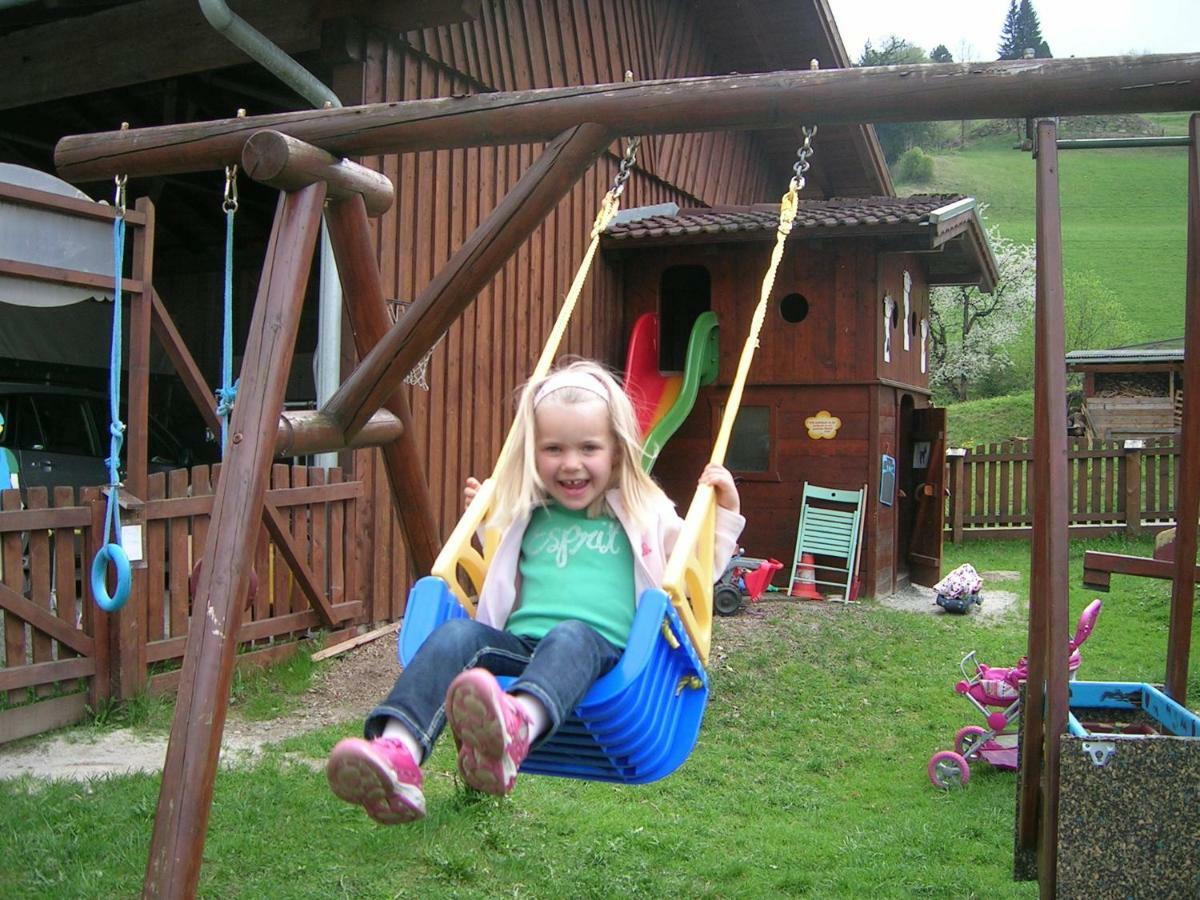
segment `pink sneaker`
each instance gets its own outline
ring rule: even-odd
[[[518,703],[501,689],[495,678],[484,669],[476,668],[465,671],[455,678],[448,690],[446,700],[446,715],[460,749],[458,757],[458,769],[467,784],[479,791],[500,796],[510,793],[514,786],[518,770],[529,751],[531,740],[530,721]]]
[[[346,802],[363,806],[370,818],[384,825],[407,823],[424,818],[426,811],[422,789],[423,781],[422,773],[409,752],[400,741],[386,738],[373,739],[348,738],[342,740],[334,747],[326,764],[326,774],[333,793]]]

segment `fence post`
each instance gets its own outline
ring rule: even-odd
[[[964,499],[963,493],[964,485],[964,463],[967,452],[966,448],[949,448],[946,452],[950,473],[950,495],[952,542],[956,546],[961,544],[963,539]]]
[[[1123,441],[1123,464],[1125,479],[1124,495],[1125,509],[1125,533],[1128,538],[1140,535],[1142,520],[1142,501],[1141,478],[1144,441],[1133,439]]]

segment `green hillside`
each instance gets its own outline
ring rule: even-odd
[[[1065,270],[1091,270],[1123,300],[1141,341],[1179,337],[1183,331],[1186,246],[1187,162],[1185,147],[1130,150],[1061,151],[1060,155],[1064,266]],[[898,193],[958,192],[970,195],[987,204],[987,221],[1015,240],[1034,240],[1034,164],[1030,153],[1014,150],[1015,131],[1003,135],[970,141],[962,150],[936,151],[934,182],[925,185],[897,184]],[[1146,117],[1169,134],[1186,134],[1188,114],[1180,113]]]

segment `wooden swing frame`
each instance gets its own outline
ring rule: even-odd
[[[239,162],[249,175],[281,189],[245,352],[257,365],[243,373],[224,471],[217,493],[195,601],[197,627],[190,628],[143,891],[147,897],[189,897],[197,888],[236,648],[236,632],[249,583],[250,553],[259,525],[306,280],[324,206],[361,363],[319,414],[295,425],[297,440],[310,452],[368,445],[359,434],[374,412],[385,406],[403,424],[399,438],[381,444],[397,509],[416,567],[429,571],[439,542],[400,382],[619,133],[652,134],[851,123],[1191,110],[1200,107],[1200,54],[911,66],[743,75],[539,90],[324,110],[67,137],[55,149],[59,174],[68,179],[206,171]],[[1044,683],[1044,717],[1026,717],[1018,849],[1034,852],[1043,895],[1054,893],[1057,822],[1057,737],[1067,716],[1065,664],[1056,651],[1066,640],[1066,483],[1061,429],[1062,333],[1061,245],[1056,206],[1038,211],[1036,477],[1044,484],[1035,513],[1030,630],[1031,692]],[[380,175],[334,157],[549,140],[544,153],[428,285],[405,317],[391,325],[370,240],[368,214],[382,203]],[[1197,176],[1197,117],[1191,120],[1184,437],[1177,516],[1179,527],[1167,670],[1167,692],[1184,703],[1194,591],[1197,507],[1200,497],[1200,298],[1200,191]],[[1039,186],[1056,166],[1052,139],[1038,155]]]

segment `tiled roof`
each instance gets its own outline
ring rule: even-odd
[[[809,229],[865,228],[901,225],[917,225],[927,222],[930,213],[964,199],[961,194],[917,195],[902,198],[876,197],[800,201],[792,234]],[[610,225],[605,234],[609,239],[618,241],[691,235],[710,235],[774,231],[778,223],[778,207],[772,204],[758,204],[751,206],[682,209],[673,215],[654,215]]]
[[[1068,365],[1116,365],[1164,363],[1182,363],[1184,356],[1184,348],[1121,348],[1102,350],[1079,350],[1068,352],[1065,357]]]

